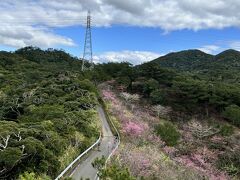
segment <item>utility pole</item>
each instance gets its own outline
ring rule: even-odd
[[[91,28],[91,15],[90,11],[88,11],[87,18],[87,23],[86,27],[85,40],[83,56],[82,61],[82,71],[86,70],[87,68],[92,69],[93,67],[92,49],[92,45]],[[90,65],[90,67],[87,67],[86,64],[89,63]]]

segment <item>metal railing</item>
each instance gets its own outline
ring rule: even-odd
[[[120,135],[118,131],[113,122],[106,112],[105,113],[108,117],[108,118],[115,130],[117,134],[117,139],[118,141],[116,146],[112,152],[110,154],[107,159],[105,163],[105,169],[106,167],[108,162],[113,154],[118,148],[120,144],[121,138],[120,140]]]
[[[95,147],[100,143],[101,139],[101,132],[98,139],[94,144],[93,144],[86,150],[82,153],[73,161],[61,172],[57,178],[55,178],[55,180],[59,180],[65,176],[69,171],[76,167],[77,166],[75,166],[80,159]],[[105,116],[107,116],[106,118],[109,120],[114,129],[117,134],[117,137],[118,141],[116,147],[114,149],[107,158],[106,162],[105,163],[105,169],[106,167],[108,162],[115,151],[116,151],[120,144],[120,135],[117,129],[112,121],[109,117],[107,113],[104,108],[104,110]],[[97,173],[95,179],[99,179],[97,175]]]
[[[76,167],[74,165],[85,155],[91,150],[99,144],[101,140],[101,132],[98,139],[94,144],[93,144],[86,150],[82,153],[73,161],[63,170],[55,180],[58,180],[64,177],[64,175],[74,168]]]
[[[105,108],[104,107],[104,112],[106,117],[110,122],[114,129],[117,134],[117,139],[118,141],[116,147],[115,147],[107,158],[105,162],[104,168],[106,168],[109,161],[113,154],[118,148],[120,144],[121,141],[120,134],[117,129],[112,120],[109,116],[108,113],[107,113]],[[98,171],[94,179],[95,180],[99,180],[98,173],[99,173]]]

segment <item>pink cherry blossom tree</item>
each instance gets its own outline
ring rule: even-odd
[[[142,135],[142,134],[145,130],[146,129],[146,125],[134,122],[129,121],[129,122],[126,123],[123,127],[123,132],[124,132],[129,135],[132,136],[138,137],[138,136]]]

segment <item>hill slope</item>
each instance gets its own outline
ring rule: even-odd
[[[223,81],[231,83],[240,83],[240,52],[233,50],[227,50],[215,56],[207,54],[198,50],[186,50],[188,51],[183,51],[175,53],[171,53],[165,56],[158,58],[148,63],[158,63],[161,67],[170,68],[182,72],[188,72],[204,76],[205,79]]]
[[[0,153],[0,179],[18,179],[19,175],[23,174],[26,172],[32,172],[36,174],[35,180],[39,175],[44,179],[55,178],[57,174],[77,156],[80,152],[84,150],[97,138],[99,130],[97,126],[98,122],[95,106],[97,105],[97,92],[94,85],[80,72],[81,63],[63,51],[53,50],[48,50],[44,51],[37,48],[28,47],[19,50],[14,53],[0,52]]]
[[[168,54],[165,56],[163,56],[152,61],[152,62],[160,64],[162,67],[173,68],[179,70],[187,71],[194,70],[201,70],[205,63],[208,63],[214,60],[214,56],[210,55],[200,51],[201,50],[186,50],[188,51],[184,51],[173,53]]]

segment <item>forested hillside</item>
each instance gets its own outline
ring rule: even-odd
[[[155,63],[146,63],[142,65],[134,67],[127,63],[109,63],[98,66],[96,70],[104,74],[108,74],[103,77],[111,76],[120,84],[124,86],[129,92],[138,93],[148,100],[153,104],[160,104],[173,107],[176,113],[180,112],[179,117],[197,114],[201,116],[209,116],[209,114],[218,115],[225,118],[233,124],[239,126],[239,122],[238,117],[240,109],[240,86],[238,82],[233,83],[229,83],[230,77],[224,81],[215,80],[210,74],[206,74],[203,76],[197,73],[186,73],[177,71],[173,68],[165,68]],[[221,70],[216,67],[216,72]],[[226,116],[226,114],[231,114],[230,116]]]
[[[158,64],[162,67],[168,68],[172,68],[179,72],[188,72],[196,74],[203,77],[207,80],[222,81],[233,83],[240,83],[240,71],[239,73],[240,65],[240,52],[233,50],[227,50],[215,56],[207,54],[198,50],[186,50],[188,51],[183,51],[169,54],[165,56],[156,59],[149,63],[154,63]]]
[[[178,53],[171,54],[164,57],[160,60],[147,63],[134,67],[127,63],[114,63],[102,64],[95,69],[103,75],[106,74],[113,79],[108,82],[109,88],[103,88],[102,92],[109,104],[109,110],[114,118],[119,128],[122,135],[122,146],[116,156],[115,161],[119,162],[120,166],[128,167],[133,175],[138,178],[141,176],[147,179],[154,179],[156,175],[163,178],[187,179],[179,170],[183,166],[195,171],[200,177],[188,170],[184,171],[190,179],[239,179],[240,175],[240,143],[239,139],[240,115],[240,91],[239,76],[240,68],[238,64],[240,61],[239,53],[231,50],[221,53],[215,57],[203,53],[199,51],[192,51],[180,52],[181,56],[178,57]],[[170,172],[166,175],[161,170],[153,169],[158,167],[155,163],[156,158],[164,165],[165,159],[161,153],[163,153],[171,159],[168,165],[160,168]],[[126,157],[125,151],[127,147],[132,159]],[[180,167],[175,167],[174,162],[180,165]],[[147,155],[150,150],[151,148],[151,153]]]
[[[81,72],[81,61],[60,50],[49,49],[45,50],[32,47],[26,47],[13,52],[0,52],[0,179],[23,179],[30,176],[34,178],[53,179],[78,155],[97,139],[99,132],[99,122],[95,108],[98,104],[99,93],[95,86],[98,85],[110,116],[120,131],[121,137],[121,145],[107,169],[104,175],[114,179],[117,172],[130,179],[154,179],[158,177],[165,178],[185,179],[189,176],[193,179],[205,179],[212,178],[219,179],[240,178],[240,144],[239,140],[240,114],[240,105],[239,52],[231,50],[226,51],[216,56],[209,55],[197,50],[191,50],[167,55],[157,60],[137,66],[133,66],[126,62],[101,64],[95,65],[94,70]]]
[[[62,170],[78,155],[97,139],[99,132],[99,123],[95,108],[98,103],[97,99],[98,95],[96,88],[81,71],[81,62],[63,51],[50,49],[44,51],[38,48],[27,47],[12,53],[6,52],[0,52],[0,179],[17,179],[19,176],[24,177],[31,172],[35,173],[34,177],[40,176],[44,179],[53,178]]]

